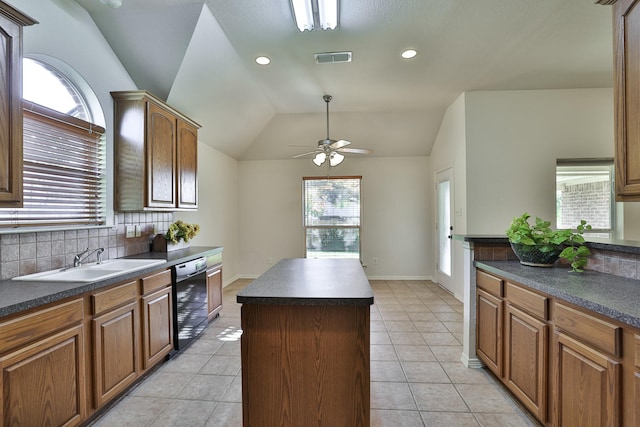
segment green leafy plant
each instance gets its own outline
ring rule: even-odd
[[[173,243],[177,243],[181,240],[187,242],[197,235],[200,229],[199,224],[190,224],[186,223],[181,220],[179,220],[170,225],[165,235],[164,234],[165,239]]]
[[[585,241],[583,234],[586,230],[591,230],[591,226],[585,220],[581,220],[575,231],[573,230],[552,230],[550,222],[536,217],[535,224],[531,225],[529,222],[530,215],[525,213],[519,217],[515,217],[506,233],[511,243],[529,246],[535,246],[541,253],[547,253],[562,250],[558,256],[571,262],[572,271],[577,272],[582,272],[587,263],[587,259],[590,254],[589,249],[583,245]]]

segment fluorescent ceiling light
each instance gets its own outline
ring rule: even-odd
[[[307,30],[312,31],[317,25],[324,30],[332,30],[336,28],[338,24],[338,0],[291,0],[292,7],[297,27],[302,32]]]

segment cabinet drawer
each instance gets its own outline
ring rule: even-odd
[[[101,292],[95,293],[91,295],[92,306],[93,314],[97,314],[118,306],[136,298],[137,294],[136,281],[132,281]]]
[[[533,315],[544,320],[549,320],[549,298],[543,296],[523,288],[512,283],[507,282],[506,287],[506,297],[508,302]]]
[[[503,289],[503,280],[479,270],[478,269],[476,277],[476,283],[477,287],[496,297],[501,298],[504,296]]]
[[[171,270],[165,270],[154,274],[150,276],[144,277],[141,281],[141,289],[143,296],[151,292],[171,285]]]
[[[59,304],[55,306],[18,317],[6,321],[0,322],[0,353],[10,349],[34,340],[51,333],[66,326],[79,322],[83,319],[83,303],[82,299],[78,299],[68,302]]]
[[[562,304],[556,303],[554,313],[554,320],[555,326],[580,339],[584,342],[596,348],[618,357],[621,357],[622,339],[622,328],[592,316],[569,307]]]

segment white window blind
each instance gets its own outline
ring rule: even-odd
[[[75,117],[69,116],[36,104],[25,103],[24,115],[23,160],[24,203],[23,208],[0,209],[0,227],[26,227],[60,225],[103,225],[106,220],[106,152],[104,128]]]
[[[361,224],[361,208],[360,197],[361,177],[303,177],[304,189],[304,221],[307,258],[360,258]]]

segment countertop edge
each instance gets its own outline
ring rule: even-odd
[[[518,261],[474,261],[474,265],[478,268],[487,272],[494,274],[557,298],[563,301],[594,312],[611,319],[635,328],[640,328],[640,317],[634,315],[623,311],[609,304],[604,304],[574,293],[572,293],[544,282],[544,269],[541,268],[540,279],[534,279],[520,275],[504,269],[505,267],[520,265]],[[604,273],[590,272],[590,275],[596,278],[602,278],[603,282],[614,279],[626,284],[630,287],[640,286],[631,279],[626,279],[616,276],[612,276]],[[557,269],[570,274],[567,269]]]
[[[166,263],[153,266],[96,282],[23,282],[8,280],[0,281],[0,296],[2,291],[8,287],[12,289],[23,288],[27,293],[29,287],[52,287],[52,293],[33,297],[26,296],[23,301],[16,301],[0,308],[0,318],[42,306],[54,302],[104,288],[108,286],[150,273],[170,268],[175,265],[198,257],[215,255],[223,251],[223,246],[214,246],[212,247],[192,247],[170,252],[150,252],[123,257],[127,259],[166,259]]]

